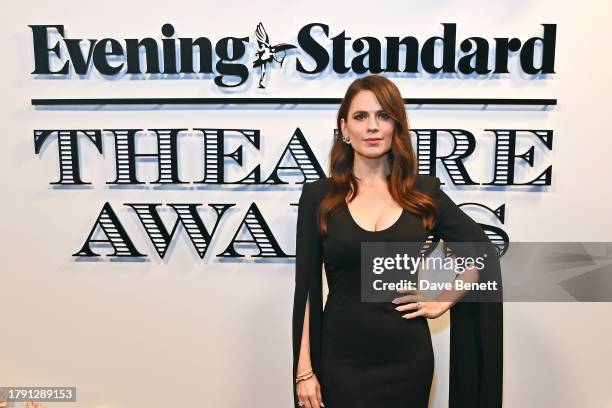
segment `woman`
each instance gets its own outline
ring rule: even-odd
[[[296,282],[293,315],[293,346],[294,404],[299,407],[357,408],[362,407],[427,407],[433,374],[434,359],[430,334],[426,318],[436,318],[451,308],[450,407],[493,408],[501,406],[502,336],[502,309],[500,303],[458,302],[459,294],[447,292],[445,300],[419,301],[413,296],[403,296],[391,302],[368,303],[360,301],[360,242],[425,242],[430,235],[448,242],[464,241],[485,243],[489,261],[476,279],[493,278],[501,282],[497,253],[480,226],[457,207],[439,187],[440,181],[435,177],[417,175],[417,163],[411,143],[404,104],[398,89],[390,80],[380,76],[369,76],[355,80],[347,90],[337,115],[338,135],[333,144],[330,156],[330,177],[304,184],[299,204],[296,241]],[[323,314],[321,267],[324,261],[329,291]]]

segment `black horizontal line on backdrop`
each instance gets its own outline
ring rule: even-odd
[[[290,98],[273,97],[259,98],[233,97],[213,97],[209,98],[76,98],[72,99],[62,98],[31,99],[32,106],[67,106],[90,105],[215,105],[219,104],[242,105],[296,104],[303,105],[318,105],[341,104],[341,98]],[[495,105],[538,106],[557,105],[557,99],[533,98],[405,98],[403,103],[417,105]]]

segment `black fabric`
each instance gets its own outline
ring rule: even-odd
[[[392,303],[360,303],[360,242],[424,241],[430,233],[448,242],[486,242],[488,261],[480,276],[481,281],[494,279],[502,283],[497,252],[480,226],[462,211],[440,188],[440,181],[435,177],[421,175],[416,178],[415,187],[433,197],[438,205],[437,223],[432,231],[423,230],[418,217],[405,210],[393,225],[382,231],[366,231],[356,223],[345,205],[333,210],[328,219],[328,236],[322,238],[318,230],[317,210],[330,185],[328,178],[304,184],[299,203],[296,238],[296,280],[293,310],[293,379],[296,375],[306,303],[309,299],[310,326],[310,354],[313,370],[321,384],[323,401],[327,408],[390,407],[427,407],[433,371],[433,353],[429,329],[425,318],[403,319]],[[502,325],[503,315],[501,303],[461,302],[451,308],[449,408],[495,408],[502,406]],[[329,292],[324,313],[322,294],[322,266],[324,262]],[[294,384],[294,406],[298,407]],[[473,300],[481,300],[474,294]]]

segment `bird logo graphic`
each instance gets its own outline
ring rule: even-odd
[[[281,66],[286,56],[286,51],[292,49],[296,48],[296,46],[286,43],[282,43],[275,45],[271,45],[269,39],[268,35],[262,23],[258,23],[255,33],[257,44],[257,50],[255,54],[256,59],[253,63],[254,68],[259,66],[261,67],[261,71],[258,88],[265,88],[263,83],[266,73],[266,67],[268,63],[272,63],[274,61],[279,62]],[[282,58],[278,59],[277,54],[282,52]]]

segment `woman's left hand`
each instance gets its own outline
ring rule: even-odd
[[[396,298],[391,302],[398,305],[395,309],[400,312],[412,311],[409,313],[403,314],[401,318],[409,319],[421,316],[432,319],[437,318],[446,312],[452,306],[452,302],[445,302],[434,300],[423,300],[423,297],[415,291],[407,291],[408,295]]]

